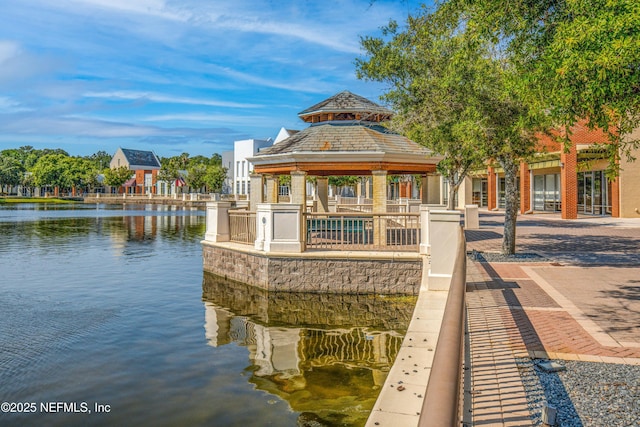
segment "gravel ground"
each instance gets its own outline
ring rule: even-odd
[[[563,371],[547,373],[538,365],[544,360],[518,359],[517,362],[524,384],[530,409],[533,415],[534,426],[543,426],[541,417],[543,405],[554,406],[558,410],[556,427],[640,427],[640,366],[572,361],[555,361],[567,369]]]
[[[490,252],[486,252],[473,250],[467,252],[468,257],[474,261],[483,262],[549,262],[550,260],[536,253],[518,253],[511,255],[504,255],[500,253]]]

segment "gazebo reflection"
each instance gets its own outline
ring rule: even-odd
[[[278,396],[287,402],[295,412],[313,414],[321,419],[333,420],[344,415],[352,419],[346,424],[357,424],[359,419],[365,420],[393,363],[398,352],[415,303],[413,298],[383,298],[371,295],[309,294],[278,292],[270,292],[251,286],[229,281],[205,273],[203,285],[203,299],[205,303],[205,334],[209,345],[216,347],[232,343],[247,347],[252,371],[250,380],[257,388]]]

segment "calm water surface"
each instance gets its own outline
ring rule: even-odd
[[[0,402],[13,402],[12,410],[36,408],[32,414],[0,413],[0,425],[98,426],[103,425],[148,426],[230,426],[363,425],[396,354],[413,307],[413,299],[268,293],[202,273],[201,242],[205,229],[204,211],[161,206],[57,205],[0,205]],[[96,403],[110,410],[106,413],[95,413]],[[59,413],[44,413],[43,405],[58,409]]]

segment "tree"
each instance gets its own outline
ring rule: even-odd
[[[204,181],[209,190],[213,192],[218,193],[222,192],[223,185],[226,178],[227,170],[228,169],[216,164],[208,166],[204,177]]]
[[[197,163],[195,162],[187,167],[187,173],[185,177],[185,181],[188,186],[195,190],[200,189],[206,185],[205,177],[208,171],[208,167],[206,163]]]
[[[49,186],[63,188],[69,187],[68,186],[67,176],[65,176],[65,166],[68,156],[64,154],[45,154],[38,159],[32,169],[35,186]]]
[[[392,38],[387,42],[381,39],[365,38],[361,42],[371,58],[357,61],[358,76],[388,82],[392,87],[384,96],[399,112],[392,123],[411,138],[445,156],[439,168],[450,180],[452,189],[449,199],[449,208],[453,208],[455,190],[470,167],[489,160],[499,162],[505,172],[506,192],[505,222],[502,249],[504,254],[513,254],[515,250],[516,224],[518,205],[516,184],[520,160],[532,153],[535,143],[534,132],[540,123],[539,118],[522,100],[515,89],[514,78],[519,76],[514,66],[495,53],[490,42],[477,35],[460,14],[453,14],[447,7],[439,7],[433,13],[424,8],[418,16],[408,18],[407,29],[401,32],[393,21],[382,33]]]
[[[448,0],[441,6],[459,14],[464,14],[468,27],[479,34],[490,37],[501,52],[518,70],[518,89],[534,107],[546,112],[555,124],[564,128],[565,144],[569,143],[571,126],[584,119],[589,127],[603,129],[608,135],[606,149],[609,161],[609,176],[617,175],[620,156],[630,157],[630,149],[638,147],[638,141],[627,139],[628,135],[640,125],[640,3],[636,0],[550,0],[497,2],[490,0]]]
[[[88,190],[97,185],[98,181],[97,182],[98,169],[95,161],[80,157],[66,157],[62,163],[64,170],[63,176],[64,180],[64,186],[67,188],[81,188]]]
[[[105,151],[101,150],[91,155],[84,158],[92,162],[97,170],[103,170],[109,166],[112,156]]]
[[[119,188],[128,180],[132,177],[133,173],[127,166],[119,166],[121,167],[107,168],[104,171],[104,184],[108,186],[115,187]]]
[[[182,156],[176,156],[169,158],[161,158],[161,168],[158,173],[157,180],[164,181],[170,184],[183,177],[181,170],[185,169],[181,166],[185,165],[185,159],[184,155]]]
[[[15,186],[20,184],[25,171],[24,167],[17,159],[0,153],[0,193],[3,190],[4,186]]]
[[[485,137],[483,130],[483,109],[488,97],[486,81],[492,63],[486,45],[478,42],[439,15],[423,10],[423,14],[408,18],[406,30],[401,31],[394,21],[382,30],[385,37],[390,37],[389,42],[379,38],[365,37],[361,42],[368,58],[356,60],[358,78],[387,82],[391,86],[383,97],[398,113],[390,124],[393,128],[413,140],[444,156],[437,168],[449,181],[448,209],[454,209],[455,196],[460,185],[471,168],[481,166],[485,153],[479,149]]]

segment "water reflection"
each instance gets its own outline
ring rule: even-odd
[[[77,244],[86,244],[86,238],[108,236],[111,241],[111,247],[116,254],[127,255],[126,247],[141,243],[152,243],[160,239],[165,240],[188,241],[199,240],[205,233],[205,221],[204,212],[196,210],[173,211],[169,210],[147,210],[142,206],[135,206],[123,210],[121,206],[115,208],[111,205],[61,205],[48,209],[35,203],[32,207],[22,205],[20,210],[16,206],[2,207],[0,211],[0,234],[8,241],[16,239],[31,247],[51,249],[53,247],[60,249],[67,247],[74,251]],[[0,253],[9,248],[0,246]]]
[[[257,389],[266,391],[287,401],[292,410],[299,413],[298,425],[364,425],[389,370],[398,352],[415,304],[414,297],[397,297],[387,298],[371,295],[312,294],[271,292],[224,279],[205,272],[203,283],[203,299],[205,303],[205,335],[209,346],[218,347],[233,343],[248,348],[251,365],[247,369],[251,374],[249,380]]]

